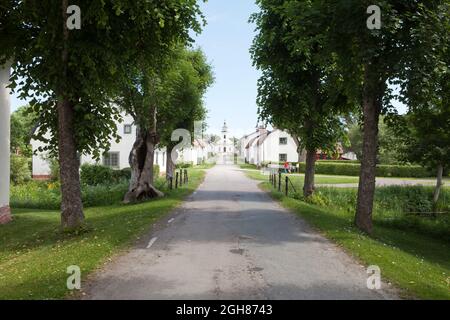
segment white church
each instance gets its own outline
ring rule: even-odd
[[[222,129],[220,139],[216,145],[215,150],[216,150],[217,160],[218,164],[234,164],[234,156],[236,149],[234,143],[233,138],[230,137],[226,121],[225,120]]]

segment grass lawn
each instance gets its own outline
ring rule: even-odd
[[[302,201],[286,197],[282,194],[273,190],[268,182],[264,182],[260,185],[285,207],[302,217],[325,236],[336,243],[365,265],[378,265],[381,269],[383,280],[392,283],[400,289],[403,297],[411,297],[423,299],[450,299],[450,243],[442,239],[415,232],[414,228],[396,228],[395,225],[389,226],[375,220],[374,235],[368,236],[358,231],[353,225],[353,213],[345,210],[334,210],[329,208],[308,204]],[[254,178],[267,181],[265,177],[249,171],[248,176]]]
[[[315,175],[315,182],[318,184],[341,184],[354,183],[358,183],[359,179],[358,177],[346,176],[339,176],[319,175]],[[290,174],[289,176],[296,189],[301,190],[303,186],[304,176],[303,174]],[[250,170],[246,172],[248,176],[258,180],[265,181],[269,179],[270,176],[262,175],[259,170]]]
[[[77,265],[81,268],[83,280],[91,272],[106,262],[114,255],[129,247],[147,231],[153,223],[168,213],[182,202],[183,198],[195,190],[204,178],[204,171],[196,169],[190,169],[190,181],[180,189],[174,190],[164,198],[134,205],[120,205],[89,208],[85,210],[86,220],[90,231],[77,235],[70,235],[59,232],[60,217],[58,211],[27,209],[13,209],[14,222],[0,227],[0,299],[57,299],[64,298],[70,295],[66,287],[67,276],[66,271],[68,266]]]

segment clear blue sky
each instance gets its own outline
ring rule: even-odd
[[[229,129],[237,134],[254,130],[257,119],[256,97],[257,91],[257,81],[259,74],[252,66],[249,50],[253,40],[255,26],[248,23],[251,14],[259,10],[253,0],[210,0],[202,5],[204,14],[207,20],[207,24],[202,33],[196,39],[196,45],[202,48],[213,66],[216,80],[214,85],[208,92],[205,99],[206,106],[209,111],[208,119],[209,131],[214,132],[219,132],[226,118]]]
[[[207,120],[209,127],[208,132],[219,133],[225,119],[232,134],[239,136],[254,130],[257,118],[256,100],[258,72],[253,68],[249,52],[254,35],[255,26],[248,23],[250,15],[259,10],[253,0],[210,0],[202,5],[202,10],[207,20],[207,24],[200,35],[195,37],[196,41],[195,46],[200,46],[204,51],[213,66],[216,80],[214,84],[209,90],[205,98],[205,104],[209,111]],[[13,96],[12,103],[13,110],[26,103]],[[406,108],[398,103],[394,103],[402,114]]]

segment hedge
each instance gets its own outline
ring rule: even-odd
[[[331,160],[319,159],[321,160],[317,160],[317,162],[330,163],[342,163],[347,164],[349,163],[358,164],[361,162],[358,160]]]
[[[420,166],[406,165],[378,165],[376,175],[379,177],[406,177],[423,178],[433,176],[426,168]],[[354,163],[343,163],[331,162],[317,161],[316,164],[316,168],[315,172],[318,174],[335,175],[359,176],[360,168],[360,164]],[[299,168],[300,172],[305,172],[306,163],[300,163]]]
[[[108,184],[116,184],[124,182],[128,182],[131,178],[131,168],[125,168],[121,170],[116,170],[106,166],[95,164],[82,164],[80,174],[82,184],[92,186]],[[159,165],[153,165],[154,175],[155,178],[159,177],[160,173],[160,169]]]

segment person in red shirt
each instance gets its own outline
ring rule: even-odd
[[[289,173],[289,166],[290,168],[289,162],[286,161],[284,164],[284,169],[285,173]]]

